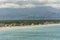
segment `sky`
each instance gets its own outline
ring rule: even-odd
[[[0,0],[0,8],[30,8],[35,7],[46,6],[56,8],[60,8],[60,0]]]

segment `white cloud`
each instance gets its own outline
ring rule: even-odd
[[[37,5],[40,5],[40,7],[42,2],[42,5],[47,6],[49,6],[55,8],[60,8],[60,4],[57,3],[60,2],[59,0],[0,0],[0,8],[28,8],[37,7]],[[21,1],[21,2],[20,3],[20,1]]]
[[[35,7],[35,5],[31,3],[29,2],[33,0],[1,0],[0,0],[0,8],[28,8]],[[27,3],[25,2],[27,1]],[[21,1],[21,2],[20,3],[20,1]],[[26,4],[25,5],[25,3],[26,3]]]
[[[60,8],[60,0],[47,0],[44,2],[48,2],[43,5],[46,6],[54,8]]]
[[[22,5],[21,8],[27,8],[25,7],[29,8],[34,7],[36,6],[32,4],[25,4],[27,5]]]
[[[35,7],[35,5],[31,4],[20,5],[11,3],[5,3],[7,4],[2,4],[1,3],[0,8],[28,8]]]
[[[53,2],[57,2],[57,0],[49,0],[47,1],[52,3]]]
[[[36,1],[42,2],[46,2],[48,0],[38,0]]]
[[[0,4],[0,8],[12,8],[15,7],[13,8],[19,7],[19,5],[10,3],[11,4],[7,3],[5,4]]]
[[[45,6],[49,6],[55,8],[60,8],[60,4],[45,4]]]
[[[1,1],[8,1],[6,0],[0,0]]]

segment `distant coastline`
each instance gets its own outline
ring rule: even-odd
[[[1,27],[0,26],[0,31],[3,30],[3,31],[6,30],[16,29],[25,28],[31,28],[42,27],[50,27],[54,26],[52,27],[59,25],[60,25],[60,23],[58,24],[51,24],[39,25],[32,25],[20,26],[13,26],[9,27],[11,26],[3,27],[5,26]]]
[[[39,25],[43,25],[56,24],[60,24],[60,20],[0,20],[0,27],[18,27],[31,26]]]

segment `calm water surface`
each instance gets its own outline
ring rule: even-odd
[[[29,28],[23,28],[15,29],[5,30],[1,30],[0,33],[0,40],[60,40],[60,25],[54,25],[56,26],[46,27],[41,27]]]

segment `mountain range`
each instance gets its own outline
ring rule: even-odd
[[[0,20],[57,20],[55,19],[59,20],[60,18],[60,10],[59,12],[60,9],[56,9],[51,7],[41,6],[43,7],[39,7],[29,8],[0,8]]]

